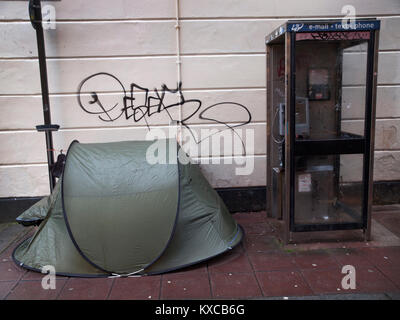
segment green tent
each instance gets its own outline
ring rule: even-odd
[[[25,225],[40,223],[35,234],[21,243],[14,251],[13,257],[17,265],[40,272],[45,265],[54,266],[57,274],[62,275],[87,277],[145,275],[167,272],[203,261],[229,250],[241,241],[243,234],[242,230],[232,217],[214,189],[210,186],[197,165],[187,161],[177,161],[179,155],[184,154],[175,140],[160,140],[165,147],[166,158],[176,160],[165,163],[154,163],[147,161],[147,154],[153,150],[156,157],[161,149],[154,149],[154,141],[136,141],[90,144],[82,144],[75,141],[69,147],[62,176],[50,196],[44,198],[18,217],[17,221]]]

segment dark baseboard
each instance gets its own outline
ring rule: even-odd
[[[14,197],[10,198],[0,198],[0,223],[11,222],[15,222],[15,220],[19,215],[30,207],[41,199],[43,197]]]
[[[374,183],[373,204],[376,205],[382,205],[399,204],[400,202],[400,181],[383,181],[381,182],[376,182]]]
[[[242,212],[254,212],[266,210],[266,186],[260,186],[258,187],[220,188],[216,188],[216,190],[224,202],[231,213]],[[9,222],[13,222],[17,216],[41,199],[41,197],[15,197],[11,198],[0,198],[0,223]],[[373,204],[378,205],[400,204],[400,181],[383,181],[374,183],[374,191]]]
[[[242,212],[254,212],[261,211],[265,210],[266,206],[266,186],[260,186],[258,187],[250,187],[228,188],[216,188],[216,190],[224,202],[228,209],[231,213]]]

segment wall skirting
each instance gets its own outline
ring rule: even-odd
[[[13,197],[11,198],[0,198],[0,223],[9,222],[14,222],[16,217],[34,204],[43,197]]]
[[[265,210],[266,200],[266,186],[259,186],[257,187],[243,187],[221,188],[216,188],[216,190],[223,200],[231,213],[240,212],[253,212]],[[14,197],[12,198],[0,198],[0,223],[14,221],[17,216],[41,199],[41,197]],[[376,205],[383,205],[396,204],[400,203],[400,181],[383,181],[374,183],[374,196],[373,203]]]

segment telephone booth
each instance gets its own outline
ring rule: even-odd
[[[380,21],[373,19],[365,19],[344,24],[341,20],[301,21],[289,21],[266,37],[267,75],[267,215],[284,221],[284,242],[289,243],[294,232],[341,230],[363,229],[365,239],[369,241],[371,232],[371,207],[372,201],[377,65]]]

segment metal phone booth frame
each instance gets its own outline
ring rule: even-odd
[[[288,21],[266,37],[267,85],[267,216],[284,220],[284,243],[290,243],[293,232],[362,229],[366,241],[371,239],[371,209],[373,194],[373,170],[378,49],[380,21],[373,19],[365,19],[343,24],[342,20],[298,21]]]

